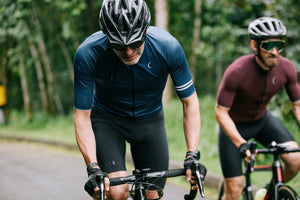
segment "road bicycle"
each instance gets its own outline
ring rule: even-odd
[[[125,184],[129,184],[131,185],[129,193],[129,199],[136,200],[147,200],[147,198],[144,191],[151,187],[159,191],[163,191],[155,184],[153,180],[161,178],[168,178],[172,177],[185,176],[186,171],[183,167],[178,169],[173,169],[156,172],[150,172],[150,169],[134,170],[132,174],[128,176],[124,177],[110,178],[110,186]],[[192,168],[192,175],[196,177],[196,179],[198,186],[200,195],[205,198],[203,183],[205,174],[201,173],[201,170],[199,164],[194,164]],[[100,193],[100,200],[105,200],[104,180],[104,176],[98,178],[97,182],[99,183]],[[192,184],[191,186],[189,194],[185,194],[184,197],[185,200],[194,200],[197,194],[197,190],[192,190]],[[162,196],[162,192],[160,192],[160,199]]]
[[[282,165],[279,156],[285,153],[300,152],[300,148],[293,148],[289,149],[287,145],[282,144],[278,144],[273,141],[267,148],[263,148],[257,149],[256,146],[256,141],[250,142],[251,160],[249,163],[244,160],[245,165],[244,172],[245,181],[242,196],[244,200],[253,200],[253,191],[251,183],[251,174],[254,172],[271,171],[272,175],[270,182],[265,185],[263,197],[256,197],[257,199],[259,198],[263,200],[300,200],[300,199],[296,192],[291,187],[284,184],[283,181]],[[273,154],[273,161],[271,165],[258,165],[254,166],[256,154]],[[222,183],[219,194],[218,199],[221,200],[224,192],[224,188]]]

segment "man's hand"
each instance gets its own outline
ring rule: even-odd
[[[98,168],[93,168],[88,171],[88,180],[85,184],[84,188],[89,194],[91,196],[95,199],[99,199],[99,191],[100,189],[98,185],[99,185],[98,180],[99,177],[104,177],[108,177],[107,174],[102,171]],[[109,190],[109,181],[107,180],[105,180],[105,189],[106,191]],[[106,179],[108,178],[104,178]]]
[[[207,171],[206,167],[202,164],[198,162],[198,157],[194,156],[189,156],[191,157],[187,157],[184,162],[184,167],[186,170],[186,177],[189,182],[193,185],[196,185],[192,187],[193,190],[197,190],[198,188],[197,184],[196,177],[192,176],[192,170],[194,170],[194,168],[193,167],[197,165],[201,175],[202,177],[200,178],[204,181]]]
[[[250,162],[251,157],[250,144],[248,143],[244,143],[240,145],[239,149],[241,158],[246,158],[244,159],[248,162]]]

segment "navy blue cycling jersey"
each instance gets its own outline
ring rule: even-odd
[[[105,34],[101,31],[95,33],[86,39],[79,47],[76,52],[74,59],[74,107],[83,110],[89,110],[93,105],[103,110],[111,112],[120,116],[136,118],[141,118],[151,116],[162,110],[162,96],[167,80],[168,74],[170,74],[175,87],[176,92],[180,98],[186,98],[193,94],[195,90],[184,52],[178,41],[166,31],[156,27],[151,26],[146,37],[144,51],[138,63],[134,65],[125,65],[119,58],[111,47]]]

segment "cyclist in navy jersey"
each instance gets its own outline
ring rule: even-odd
[[[192,162],[198,162],[199,157],[198,144],[200,133],[200,116],[199,105],[196,93],[183,49],[177,40],[167,32],[159,28],[150,26],[150,12],[144,0],[104,0],[100,11],[99,22],[102,30],[91,35],[77,49],[74,59],[74,122],[77,142],[85,160],[89,177],[84,189],[95,199],[99,194],[95,176],[101,174],[110,177],[126,176],[125,156],[126,140],[130,145],[133,161],[136,169],[150,168],[154,172],[168,169],[169,157],[162,102],[162,96],[168,76],[170,73],[177,94],[180,98],[183,105],[184,134],[186,139],[187,151],[184,165],[187,170],[187,179],[193,183],[190,167]],[[108,192],[107,199],[127,199],[128,193],[128,185],[109,187],[108,179],[105,179],[105,187]],[[153,187],[146,191],[148,199],[160,199],[160,194]],[[163,188],[166,180],[160,180],[154,183]]]
[[[272,141],[279,143],[287,143],[291,148],[299,146],[287,129],[267,110],[267,106],[271,98],[276,94],[284,87],[292,103],[294,113],[298,123],[300,123],[300,89],[297,79],[297,73],[294,66],[291,61],[281,56],[280,53],[284,48],[284,43],[283,39],[286,34],[286,29],[280,20],[269,17],[263,17],[253,21],[249,24],[248,31],[250,39],[250,44],[255,54],[242,56],[233,62],[226,70],[223,76],[217,95],[217,104],[215,110],[215,116],[220,126],[219,137],[219,151],[222,170],[225,179],[224,184],[225,194],[222,199],[231,200],[239,199],[243,188],[242,184],[243,182],[241,159],[244,158],[249,161],[251,155],[247,141],[252,138],[264,145],[268,145]],[[284,183],[290,180],[298,173],[300,166],[300,153],[293,153],[280,156],[284,162],[283,175]]]

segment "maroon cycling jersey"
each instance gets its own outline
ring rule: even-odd
[[[230,65],[226,70],[220,85],[217,97],[217,104],[224,107],[230,108],[229,113],[234,122],[247,122],[256,120],[262,118],[266,111],[269,100],[285,86],[287,94],[292,102],[296,101],[300,99],[300,88],[297,79],[297,73],[295,68],[291,61],[281,56],[280,55],[278,65],[269,71],[264,70],[256,63],[254,55],[247,55],[239,58]]]

